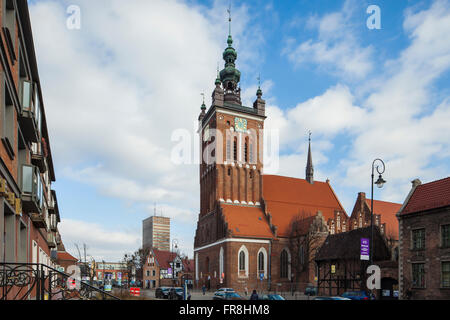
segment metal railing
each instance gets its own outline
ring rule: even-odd
[[[87,283],[81,281],[77,279],[73,279],[70,275],[43,264],[21,263],[0,263],[0,300],[120,300],[120,299]]]

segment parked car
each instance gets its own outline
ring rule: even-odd
[[[341,296],[352,300],[372,300],[371,296],[364,291],[350,291],[342,294]]]
[[[212,299],[215,300],[247,300],[235,292],[223,292],[225,293],[220,293],[216,295],[214,295]]]
[[[317,296],[317,287],[316,287],[311,284],[307,284],[309,285],[305,288],[305,295],[312,296]]]
[[[168,299],[170,288],[171,287],[158,287],[155,291],[155,298],[166,299]]]
[[[316,297],[312,300],[351,300],[351,299],[343,297],[337,296],[319,296],[317,297]]]
[[[259,296],[259,300],[285,300],[285,298],[280,295],[276,294],[267,294],[265,295]]]
[[[214,295],[218,294],[222,294],[226,292],[235,292],[234,289],[230,288],[221,288],[217,290],[214,294]]]
[[[182,287],[171,287],[173,288],[169,288],[168,297],[169,300],[183,300],[183,296],[184,292],[182,291],[184,291]]]

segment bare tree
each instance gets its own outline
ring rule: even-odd
[[[308,280],[309,278],[309,272],[314,269],[314,260],[316,252],[321,245],[328,234],[328,228],[321,213],[314,215],[308,212],[300,211],[291,221],[289,231],[289,247],[291,254],[291,271],[297,283],[303,273],[306,273]]]
[[[123,262],[126,267],[125,273],[128,275],[129,282],[134,274],[136,276],[136,280],[141,281],[143,280],[143,268],[150,251],[150,248],[140,248],[131,254],[124,254]]]

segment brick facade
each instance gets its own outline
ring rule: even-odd
[[[432,299],[450,299],[450,232],[444,230],[450,230],[450,177],[424,184],[417,179],[412,182],[412,188],[397,216],[399,221],[399,264],[400,298],[417,300]]]

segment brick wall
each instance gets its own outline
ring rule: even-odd
[[[450,207],[445,208],[426,212],[408,214],[400,217],[400,264],[399,268],[400,288],[400,294],[402,298],[406,298],[407,291],[411,290],[411,299],[450,299],[450,288],[441,288],[441,261],[450,261],[450,248],[441,248],[441,235],[440,226],[444,224],[450,224]],[[425,263],[425,288],[414,288],[412,281],[412,263]],[[412,230],[420,228],[425,228],[425,250],[412,250]]]

